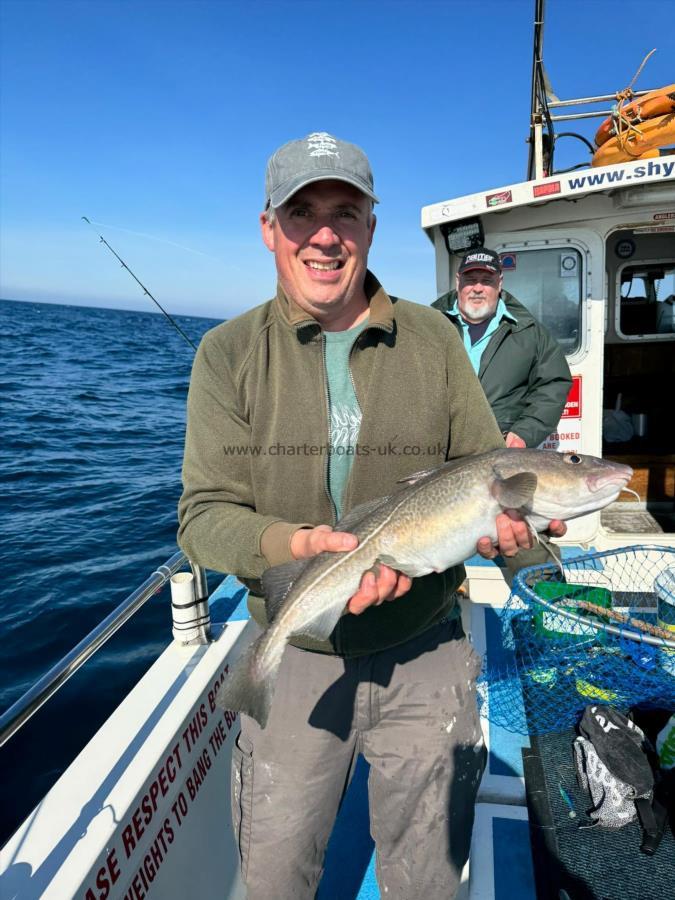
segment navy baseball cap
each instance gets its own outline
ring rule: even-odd
[[[367,156],[358,146],[341,140],[325,132],[315,132],[302,139],[289,142],[277,150],[268,161],[265,181],[266,207],[279,208],[294,194],[308,184],[323,180],[339,180],[354,186],[374,202],[379,202],[373,191],[373,176]]]
[[[495,252],[486,248],[476,248],[465,254],[458,269],[458,274],[462,274],[468,271],[475,270],[486,270],[498,275],[502,275],[502,265],[499,255]]]

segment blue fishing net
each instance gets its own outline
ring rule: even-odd
[[[653,546],[634,546],[565,560],[563,572],[554,564],[522,569],[514,579],[513,590],[501,614],[500,645],[489,652],[479,681],[478,690],[482,715],[507,730],[523,734],[544,734],[562,731],[577,724],[585,706],[594,702],[609,704],[624,712],[635,706],[675,710],[675,549]]]

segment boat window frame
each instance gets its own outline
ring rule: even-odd
[[[614,288],[614,332],[620,342],[635,343],[675,342],[675,333],[626,334],[620,329],[621,313],[621,277],[624,270],[629,267],[634,268],[642,266],[646,268],[662,265],[671,266],[675,269],[675,256],[670,258],[652,258],[645,260],[632,257],[626,260],[616,269],[616,276]]]
[[[494,250],[501,255],[511,252],[522,252],[532,250],[564,250],[570,248],[579,252],[581,259],[581,272],[579,310],[580,314],[578,346],[571,353],[567,353],[564,347],[549,330],[558,345],[564,353],[569,366],[576,366],[586,359],[591,351],[591,343],[588,329],[587,302],[591,299],[590,288],[592,281],[592,252],[590,246],[579,237],[563,237],[552,233],[551,237],[546,238],[494,241]],[[604,256],[598,261],[600,265],[604,264]],[[488,236],[488,246],[490,241]]]

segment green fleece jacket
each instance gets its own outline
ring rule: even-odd
[[[276,298],[206,333],[194,361],[190,386],[183,475],[184,489],[179,506],[179,544],[190,558],[205,567],[237,575],[250,587],[249,608],[258,622],[265,625],[266,617],[258,579],[266,568],[292,559],[288,542],[299,525],[335,524],[334,509],[327,488],[329,421],[323,336],[319,323],[278,290]],[[357,450],[342,501],[345,513],[358,504],[392,492],[400,479],[453,458],[476,454],[504,446],[497,425],[453,325],[436,310],[388,296],[370,272],[364,284],[371,308],[367,327],[355,341],[350,353],[350,368],[362,418]],[[409,594],[356,616],[343,615],[329,642],[318,644],[297,638],[297,645],[345,655],[361,655],[404,642],[447,615],[454,615],[454,591],[465,576],[462,565],[445,572],[416,579]]]
[[[478,377],[502,432],[514,432],[522,438],[528,447],[536,447],[558,426],[572,382],[570,371],[561,347],[544,326],[533,317],[529,310],[506,290],[501,295],[509,312],[517,319],[516,323],[504,319],[491,337],[482,355]],[[447,314],[461,332],[456,291],[451,291],[437,299],[432,306]]]

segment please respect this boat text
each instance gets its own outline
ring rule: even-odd
[[[215,697],[229,670],[229,665],[225,665],[211,686],[196,705],[178,741],[169,751],[165,760],[148,785],[135,808],[129,813],[123,826],[116,831],[117,840],[94,869],[91,883],[84,887],[81,896],[86,900],[105,900],[112,895],[113,887],[122,879],[127,882],[123,900],[143,900],[176,842],[199,792],[213,768],[213,761],[221,751],[237,718],[237,713],[222,710],[216,706]],[[120,888],[115,888],[114,896],[120,896]]]

